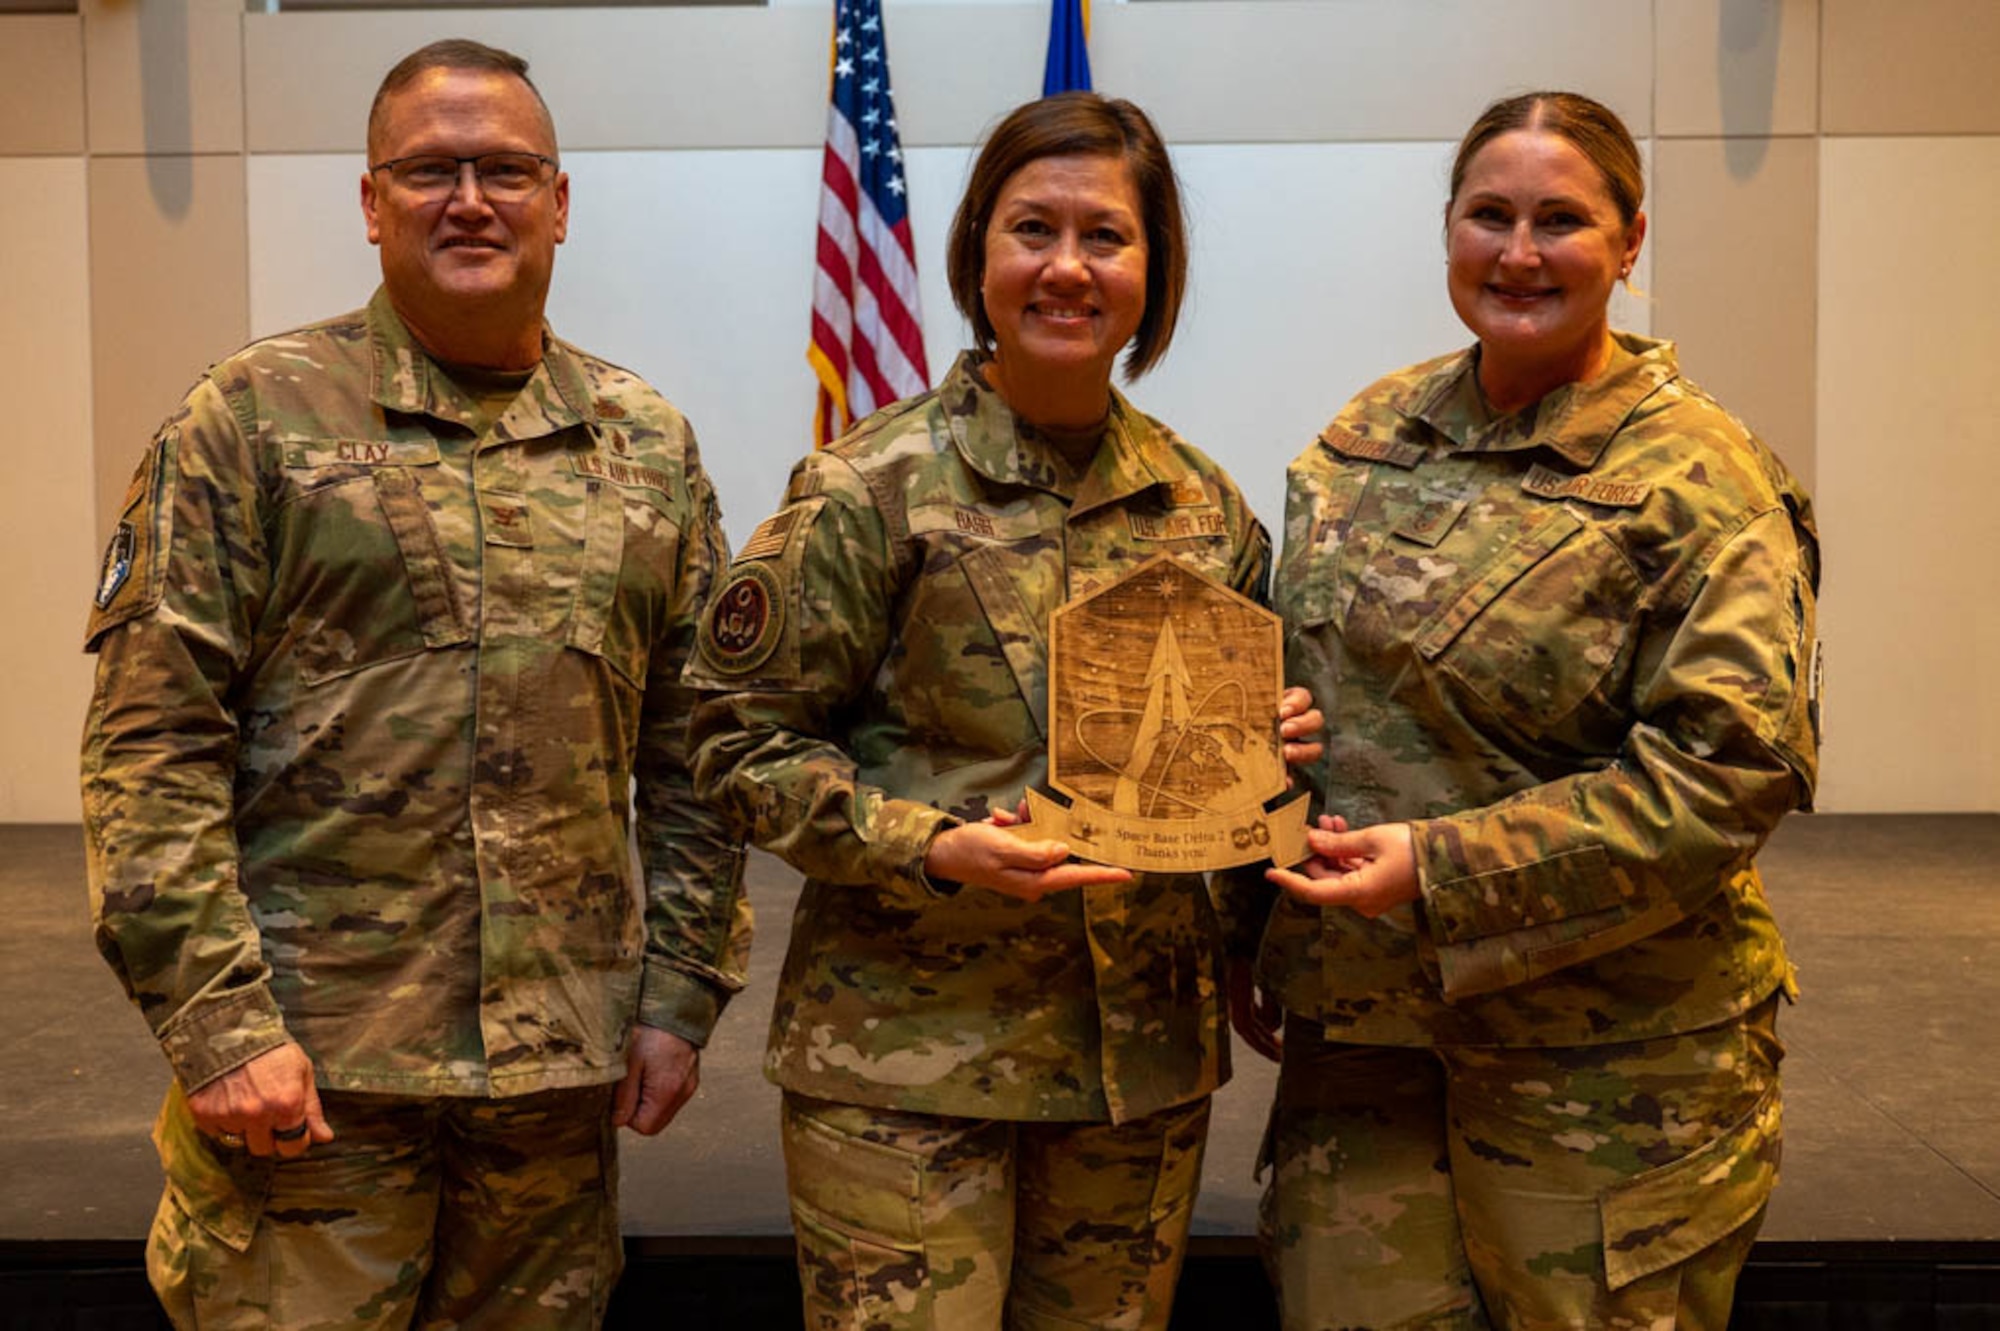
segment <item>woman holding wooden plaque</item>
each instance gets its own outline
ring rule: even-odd
[[[1577,94],[1535,93],[1494,104],[1468,132],[1456,156],[1445,223],[1450,298],[1477,345],[1388,376],[1355,398],[1290,468],[1284,553],[1273,594],[1287,624],[1287,679],[1309,684],[1330,708],[1328,755],[1309,777],[1327,817],[1303,872],[1269,874],[1285,888],[1263,938],[1256,979],[1286,1015],[1264,1220],[1287,1326],[1721,1326],[1776,1173],[1779,1126],[1775,1008],[1792,975],[1752,857],[1780,817],[1811,802],[1817,754],[1816,539],[1807,498],[1773,453],[1678,371],[1671,344],[1610,330],[1606,304],[1646,237],[1639,153],[1613,112]],[[1249,1001],[1236,1008],[1246,1038],[1270,1047],[1277,1031]]]
[[[1236,487],[1209,458],[1130,405],[1110,384],[1116,357],[1137,377],[1167,352],[1185,286],[1186,245],[1173,167],[1150,121],[1131,103],[1075,92],[1024,105],[994,129],[978,158],[948,242],[951,289],[976,338],[936,389],[882,410],[794,470],[783,509],[756,530],[715,595],[691,679],[719,692],[693,718],[698,785],[760,843],[806,873],[773,1016],[766,1070],[785,1091],[782,1131],[809,1325],[907,1327],[1164,1327],[1183,1256],[1213,1090],[1228,1074],[1218,921],[1200,875],[1140,873],[1070,860],[1067,845],[1009,834],[1016,802],[1047,773],[1048,623],[1056,608],[1161,552],[1242,594],[1262,599],[1270,544]],[[1286,705],[1285,737],[1308,739],[1319,721],[1297,690]],[[1288,758],[1316,755],[1317,745],[1287,744]]]

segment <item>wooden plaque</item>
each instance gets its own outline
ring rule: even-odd
[[[1063,839],[1077,856],[1139,871],[1194,872],[1269,860],[1288,867],[1306,858],[1305,794],[1269,812],[1265,806],[1288,789],[1277,720],[1282,685],[1282,625],[1279,616],[1171,558],[1159,554],[1119,579],[1058,608],[1050,625],[1049,784],[1069,805],[1029,789],[1030,820],[1011,829],[1027,839]]]

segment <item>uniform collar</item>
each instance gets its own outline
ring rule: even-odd
[[[1550,450],[1578,469],[1589,469],[1636,408],[1679,374],[1673,343],[1615,330],[1612,335],[1624,353],[1605,375],[1587,383],[1566,385],[1545,396],[1534,408],[1495,418],[1485,404],[1476,384],[1477,348],[1472,348],[1445,362],[1438,371],[1411,387],[1394,406],[1403,415],[1423,422],[1465,452],[1498,452],[1541,447]]]
[[[417,341],[394,310],[384,287],[378,287],[367,306],[366,319],[372,354],[371,399],[387,411],[426,416],[477,430],[480,414],[472,401]],[[541,438],[575,425],[596,426],[597,415],[580,360],[569,347],[554,336],[545,321],[542,331],[543,355],[532,377],[493,428],[494,439]]]
[[[1192,469],[1165,447],[1152,423],[1112,388],[1106,436],[1085,473],[1073,486],[1067,482],[1050,445],[1016,418],[1001,396],[987,382],[982,368],[989,358],[983,352],[962,352],[940,386],[939,393],[956,448],[972,471],[998,484],[1040,488],[1070,501],[1076,514],[1116,502],[1157,485],[1171,486],[1188,478]]]

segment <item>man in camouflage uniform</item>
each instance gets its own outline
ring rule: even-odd
[[[695,1087],[699,1048],[741,976],[749,934],[739,851],[689,789],[680,675],[713,574],[726,560],[714,499],[685,420],[637,377],[553,338],[541,316],[569,202],[550,117],[519,58],[465,41],[419,50],[389,73],[371,113],[362,206],[385,280],[367,309],[255,343],[211,369],[161,430],[136,477],[106,559],[88,638],[100,660],[82,762],[96,941],[155,1030],[176,1075],[155,1132],[168,1179],[147,1254],[154,1286],[180,1326],[595,1326],[620,1266],[614,1127],[658,1132]],[[634,780],[644,883],[634,883],[628,846]]]
[[[1752,857],[1781,815],[1811,802],[1817,754],[1814,608],[1818,555],[1809,502],[1777,458],[1678,371],[1671,345],[1618,333],[1605,372],[1501,418],[1482,401],[1470,352],[1411,367],[1363,392],[1292,465],[1276,601],[1288,622],[1287,679],[1313,686],[1331,719],[1326,761],[1307,772],[1319,804],[1357,830],[1315,838],[1327,876],[1291,882],[1264,934],[1256,978],[1288,1013],[1265,1220],[1288,1328],[1539,1326],[1719,1327],[1777,1172],[1779,1104],[1774,1008],[1791,972]],[[1416,881],[1408,895],[1389,890],[1399,863]]]

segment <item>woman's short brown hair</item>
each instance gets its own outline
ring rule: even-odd
[[[1638,215],[1644,198],[1643,168],[1635,141],[1621,119],[1608,107],[1582,94],[1544,89],[1497,101],[1485,110],[1462,138],[1452,168],[1446,210],[1448,216],[1473,157],[1491,140],[1514,130],[1533,130],[1556,134],[1568,140],[1598,169],[1625,225],[1630,226]]]
[[[947,257],[948,277],[955,305],[971,324],[976,345],[984,351],[994,347],[995,331],[985,311],[982,293],[986,231],[1003,186],[1018,170],[1041,158],[1078,154],[1117,157],[1126,163],[1138,194],[1148,250],[1145,311],[1124,362],[1126,377],[1134,379],[1152,367],[1168,350],[1185,292],[1187,260],[1185,228],[1176,176],[1165,145],[1147,115],[1133,103],[1088,92],[1065,92],[1025,104],[1007,115],[989,135],[978,156],[949,234]]]

